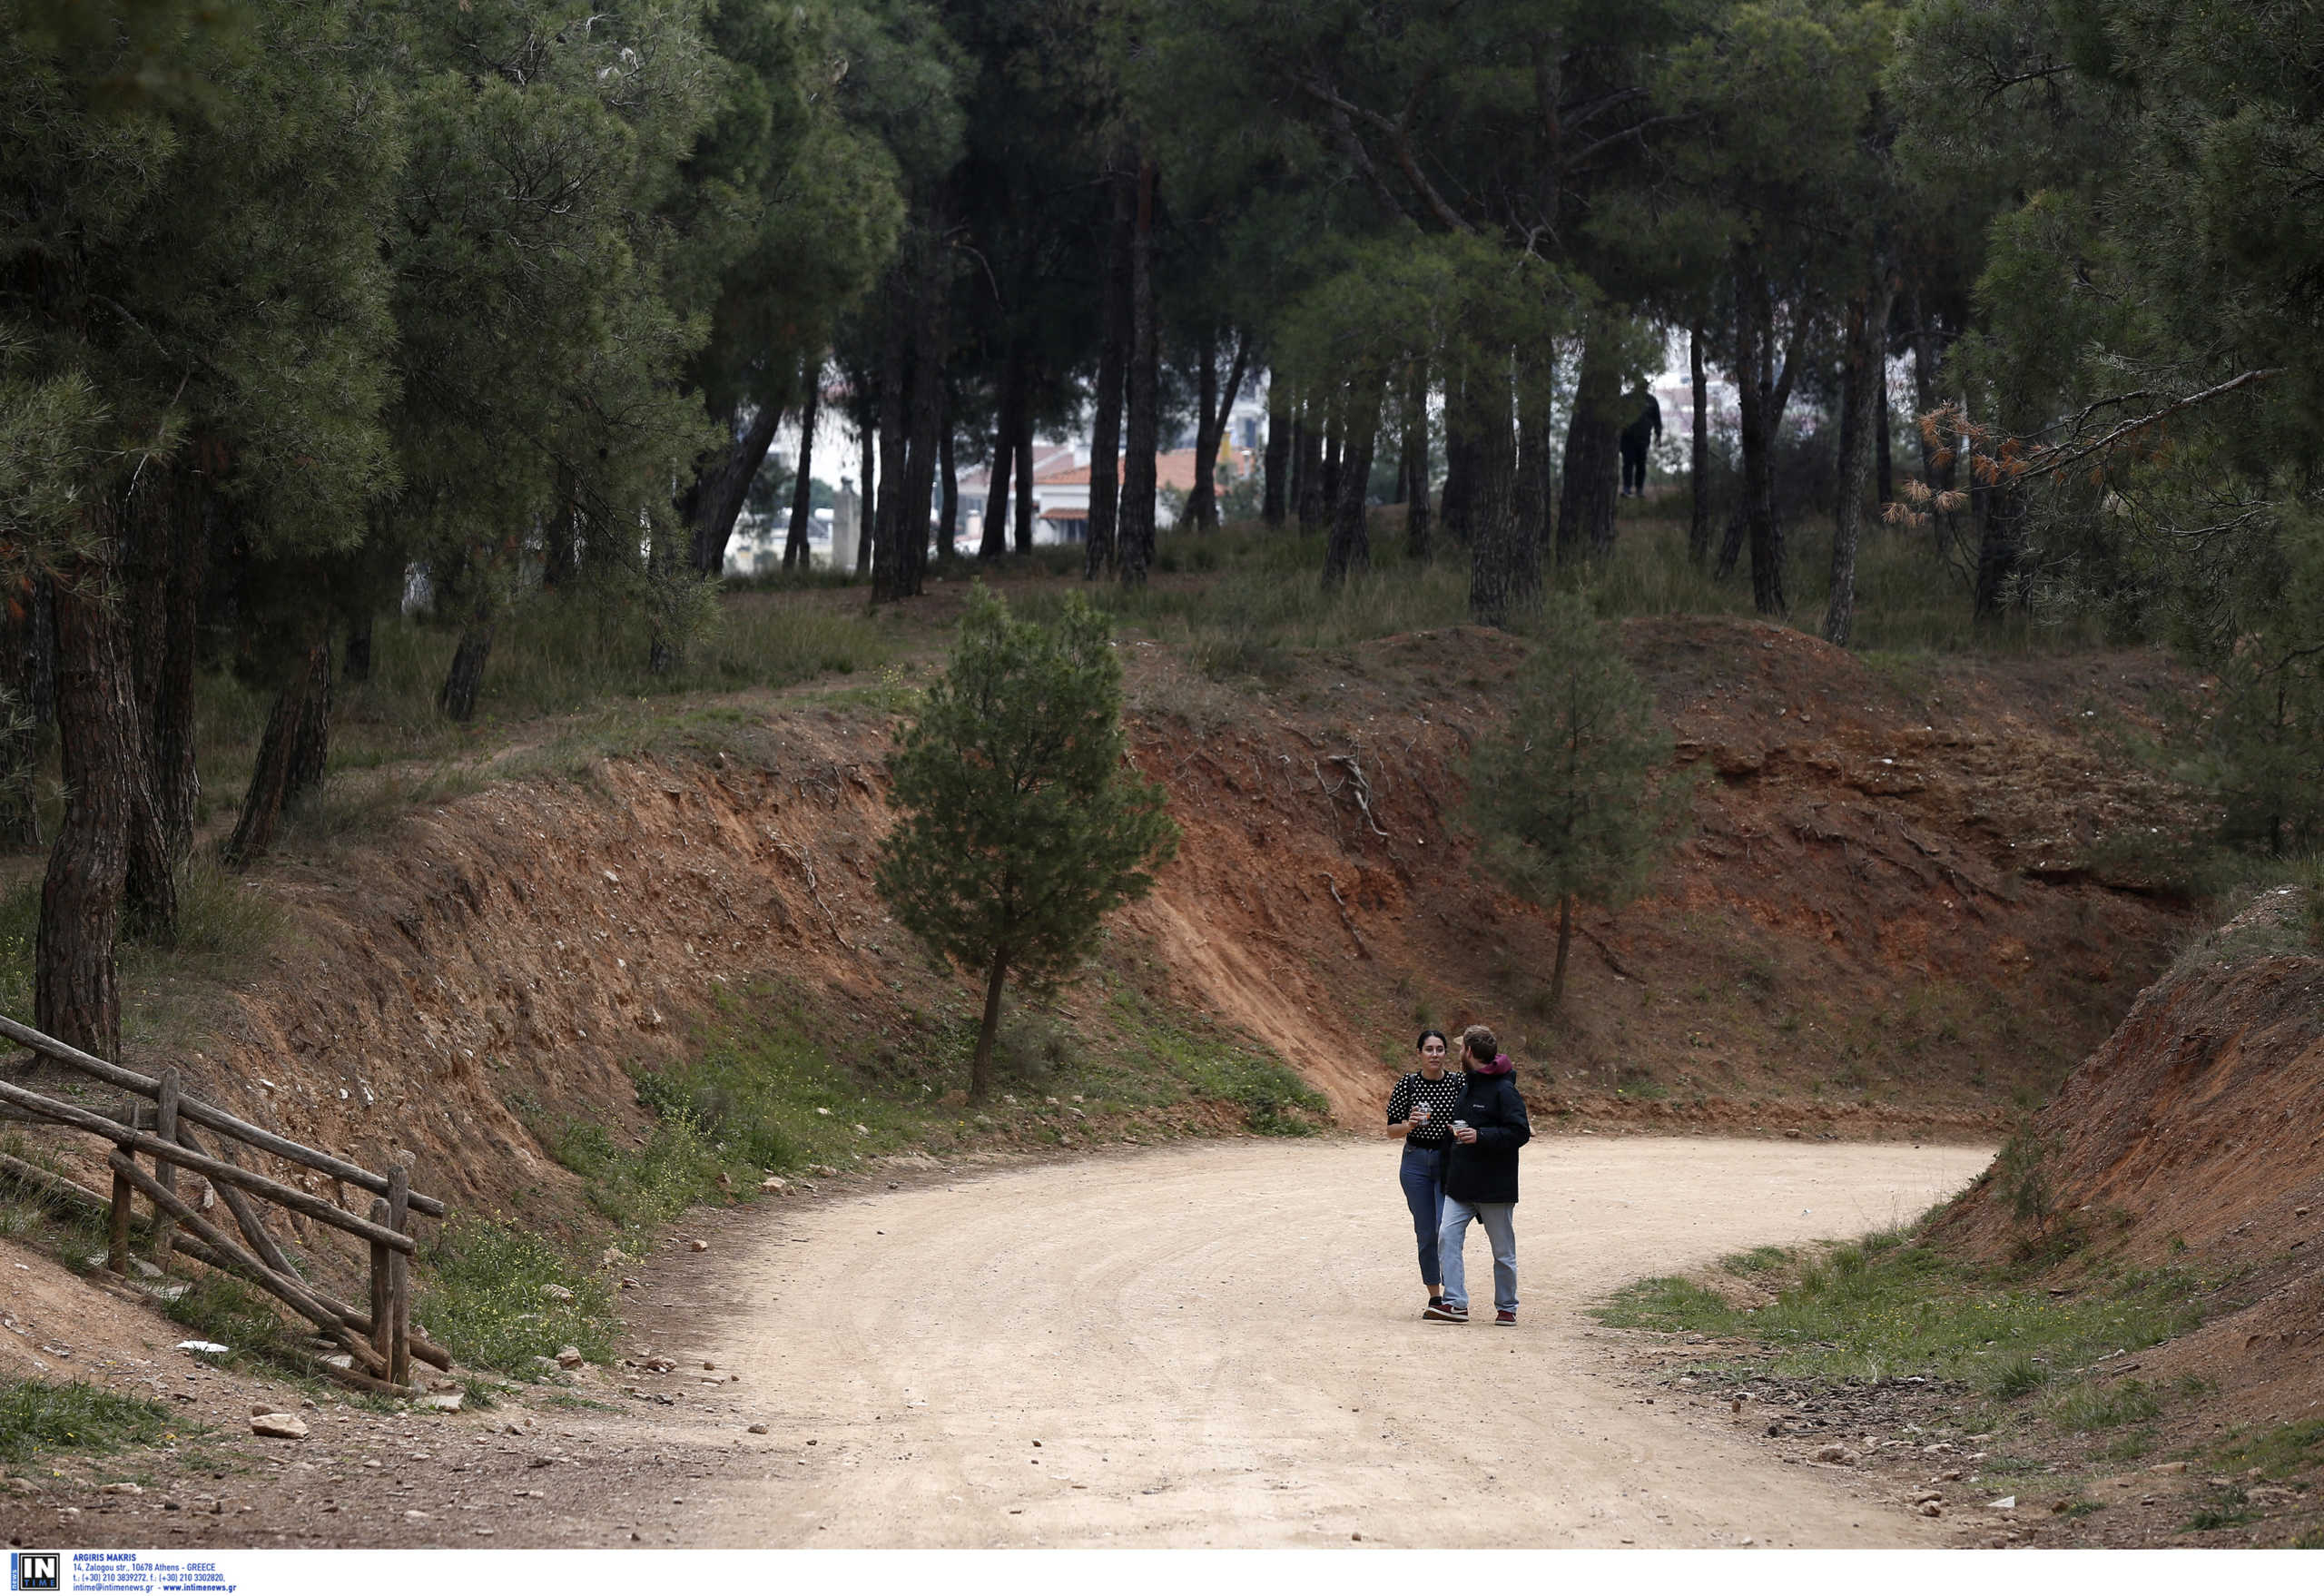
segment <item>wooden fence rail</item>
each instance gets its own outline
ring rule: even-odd
[[[119,1067],[0,1015],[0,1035],[143,1099],[116,1118],[1,1080],[0,1103],[25,1118],[70,1127],[111,1141],[112,1194],[108,1199],[61,1176],[7,1158],[5,1169],[55,1197],[101,1208],[108,1223],[108,1267],[127,1274],[133,1197],[142,1195],[153,1210],[150,1228],[157,1261],[165,1268],[173,1251],[238,1276],[274,1296],[346,1352],[354,1369],[330,1373],[362,1387],[410,1395],[413,1357],[448,1369],[449,1355],[410,1329],[410,1260],[418,1247],[410,1230],[412,1213],[443,1217],[443,1202],[410,1190],[408,1170],[399,1164],[380,1174],[267,1131],[183,1091],[175,1068],[152,1079]],[[370,1278],[369,1312],[339,1301],[307,1279],[267,1230],[252,1197],[343,1231],[369,1244]],[[234,1141],[378,1195],[368,1217],[240,1166],[231,1156]],[[240,1237],[231,1236],[177,1193],[176,1171],[202,1175],[224,1203]],[[192,1128],[197,1124],[222,1138],[213,1157]],[[151,1171],[138,1165],[140,1153],[153,1160]]]

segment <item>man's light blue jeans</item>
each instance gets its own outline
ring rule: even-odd
[[[1481,1224],[1490,1242],[1493,1257],[1495,1308],[1514,1313],[1518,1305],[1512,1204],[1467,1203],[1448,1197],[1443,1200],[1438,1240],[1438,1261],[1443,1276],[1443,1295],[1448,1306],[1465,1310],[1468,1303],[1462,1252],[1467,1229],[1472,1218]]]

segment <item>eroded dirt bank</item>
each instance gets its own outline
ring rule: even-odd
[[[1419,1021],[1492,1020],[1529,1068],[1544,1125],[1622,1120],[1676,1131],[1992,1137],[2011,1091],[2081,1055],[2112,1026],[2179,920],[2171,905],[2102,881],[2093,844],[2179,802],[2083,738],[2083,704],[2134,704],[2162,668],[2151,655],[1936,666],[1903,687],[1845,653],[1773,626],[1676,618],[1630,623],[1625,645],[1659,695],[1689,768],[1702,772],[1693,828],[1643,902],[1584,918],[1565,1016],[1541,1019],[1550,923],[1472,876],[1456,820],[1462,754],[1493,722],[1492,693],[1521,656],[1509,639],[1462,628],[1307,657],[1265,690],[1212,684],[1165,648],[1126,644],[1137,762],[1169,786],[1187,843],[1151,901],[1120,916],[1100,962],[1168,1011],[1202,1017],[1265,1044],[1322,1091],[1344,1123],[1370,1121]],[[291,928],[257,972],[143,1058],[183,1062],[192,1085],[287,1133],[374,1164],[410,1161],[419,1187],[554,1229],[586,1212],[578,1182],[543,1151],[541,1129],[580,1118],[642,1133],[628,1069],[694,1045],[687,1026],[722,999],[764,984],[792,994],[848,1046],[925,1057],[973,999],[903,942],[872,892],[888,715],[874,704],[797,695],[742,699],[668,743],[673,752],[596,762],[578,778],[508,780],[410,814],[377,836],[285,856],[251,886],[288,905]],[[1066,999],[1059,1023],[1104,1035],[1103,998],[1086,988]],[[996,1108],[990,1140],[1033,1136],[1031,1113]]]

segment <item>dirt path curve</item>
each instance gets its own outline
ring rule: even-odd
[[[1613,1355],[1580,1307],[1631,1277],[1680,1269],[1747,1246],[1851,1235],[1912,1217],[1985,1165],[1982,1149],[1894,1145],[1572,1138],[1538,1141],[1526,1155],[1519,1228],[1522,1326],[1424,1325],[1391,1145],[1218,1143],[1022,1170],[792,1211],[732,1235],[715,1293],[749,1307],[697,1318],[775,1434],[814,1438],[787,1467],[739,1471],[682,1532],[687,1542],[730,1546],[1305,1545],[1641,1546],[1936,1544],[1935,1526],[1852,1495],[1846,1476],[1782,1466],[1595,1374]],[[1472,1236],[1471,1289],[1489,1303],[1489,1258]]]

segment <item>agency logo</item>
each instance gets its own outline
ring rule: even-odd
[[[56,1592],[61,1591],[62,1553],[53,1552],[23,1552],[10,1553],[10,1591],[37,1591]]]

